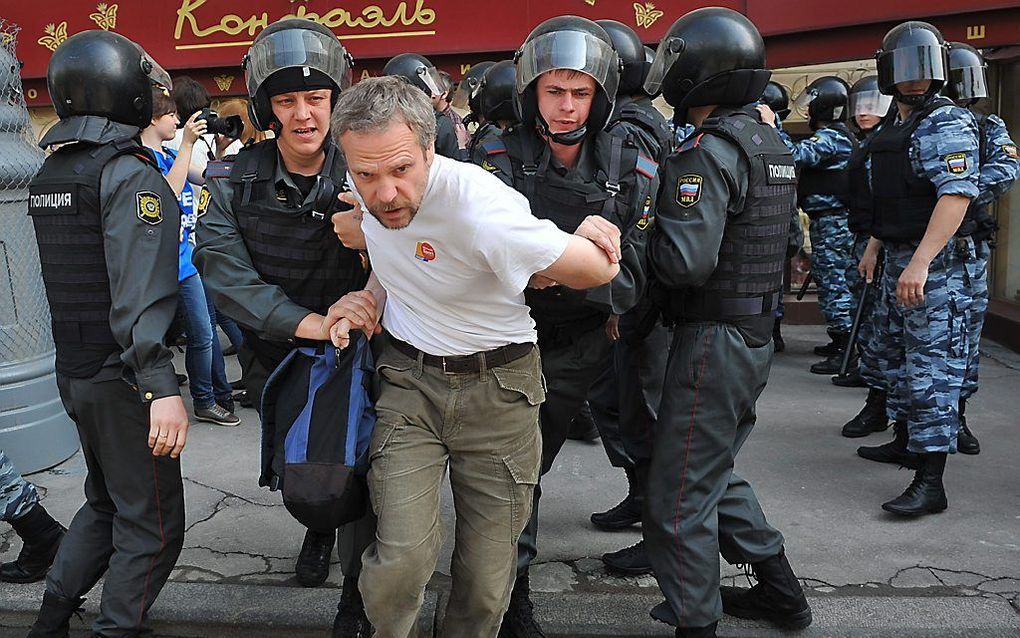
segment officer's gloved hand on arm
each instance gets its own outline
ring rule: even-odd
[[[148,444],[154,456],[169,456],[174,459],[179,457],[185,446],[189,423],[187,413],[180,395],[174,395],[153,400],[150,405],[150,430],[148,438]]]
[[[331,220],[334,226],[334,230],[343,245],[349,249],[358,250],[367,250],[366,241],[361,226],[363,215],[363,210],[351,192],[340,193],[338,200],[352,206],[351,210],[338,212],[332,215]]]

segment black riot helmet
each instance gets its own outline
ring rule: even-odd
[[[945,95],[954,101],[964,103],[968,106],[983,98],[988,97],[987,83],[985,71],[986,65],[980,52],[973,47],[964,43],[952,42],[949,46],[949,77],[944,90]]]
[[[450,99],[451,105],[459,109],[469,108],[471,104],[472,95],[475,95],[479,86],[483,75],[496,62],[490,61],[484,61],[472,65],[460,82],[456,90]],[[475,108],[471,108],[472,113],[477,112]]]
[[[785,87],[777,82],[770,80],[766,85],[761,97],[760,101],[767,106],[784,122],[787,118],[791,110],[789,107],[789,95]]]
[[[544,134],[557,143],[570,145],[577,144],[605,127],[613,109],[620,78],[620,61],[609,36],[603,28],[593,21],[577,16],[560,16],[546,20],[533,30],[515,55],[516,77],[516,92],[515,105],[519,121],[526,126],[537,125]],[[573,131],[554,134],[550,132],[539,111],[535,83],[539,76],[552,70],[572,70],[587,74],[595,80],[596,89],[588,119]]]
[[[47,87],[58,117],[62,119],[82,115],[101,116],[113,121],[143,128],[151,124],[152,108],[152,89],[154,85],[166,86],[169,77],[136,43],[114,32],[103,30],[90,30],[73,35],[57,47],[50,59],[47,71]]]
[[[284,93],[328,88],[332,90],[331,107],[335,105],[341,91],[352,86],[353,58],[340,43],[335,34],[325,26],[305,18],[292,18],[275,22],[260,32],[242,61],[248,93],[250,98],[249,111],[253,125],[260,130],[268,130],[275,121],[270,101],[271,97]]]
[[[796,104],[798,108],[807,110],[810,128],[816,129],[819,122],[845,122],[848,114],[849,85],[843,80],[835,76],[822,76],[811,82],[797,98]]]
[[[595,21],[605,29],[622,63],[622,69],[616,96],[630,96],[642,92],[645,73],[645,59],[644,46],[635,31],[628,26],[618,21],[609,19]]]
[[[727,8],[708,7],[691,11],[674,22],[658,46],[655,59],[645,84],[645,91],[653,95],[661,89],[663,97],[674,109],[674,121],[685,124],[689,107],[713,105],[740,106],[759,100],[771,75],[765,64],[765,47],[762,37],[752,22],[740,13]]]
[[[513,122],[518,120],[514,105],[515,98],[516,76],[515,63],[511,60],[504,60],[497,63],[487,70],[483,77],[478,90],[477,96],[479,104],[479,111],[486,120],[491,122],[508,121]]]
[[[889,113],[892,97],[884,94],[879,90],[878,75],[869,75],[860,79],[852,85],[849,94],[849,104],[850,116],[867,115],[882,117]]]
[[[439,97],[442,93],[440,77],[437,69],[428,59],[421,55],[413,53],[404,53],[391,58],[384,67],[383,72],[385,76],[398,76],[403,78],[426,93],[430,97]]]
[[[884,37],[881,48],[876,54],[879,88],[884,94],[892,96],[898,101],[911,106],[923,104],[940,90],[947,79],[947,48],[940,31],[929,23],[918,21],[908,21],[893,28]],[[901,95],[896,87],[897,83],[930,79],[931,85],[924,95]]]

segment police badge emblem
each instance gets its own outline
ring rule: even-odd
[[[676,200],[679,205],[686,208],[697,204],[701,197],[703,178],[701,175],[693,174],[688,174],[680,177],[678,181]]]
[[[161,208],[161,203],[159,195],[151,191],[141,191],[136,193],[136,215],[138,219],[149,225],[157,225],[163,221],[163,216]]]

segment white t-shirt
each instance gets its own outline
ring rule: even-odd
[[[382,321],[384,328],[396,337],[427,353],[442,356],[464,355],[490,350],[512,343],[534,343],[538,337],[523,294],[531,276],[553,264],[564,252],[570,237],[549,221],[533,217],[527,199],[478,166],[435,155],[420,209],[407,227],[397,230],[387,229],[366,210],[362,224],[373,269],[388,295]]]

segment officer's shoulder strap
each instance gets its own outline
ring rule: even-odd
[[[738,146],[747,158],[769,153],[789,153],[778,134],[770,127],[772,135],[768,135],[768,130],[748,111],[742,109],[707,118],[699,128],[698,132],[705,133],[728,140]]]
[[[229,178],[235,162],[236,154],[231,154],[217,160],[211,161],[207,163],[205,174],[205,179],[224,179]]]
[[[233,159],[229,174],[230,182],[239,183],[271,180],[277,155],[276,139],[269,139],[241,149]]]

